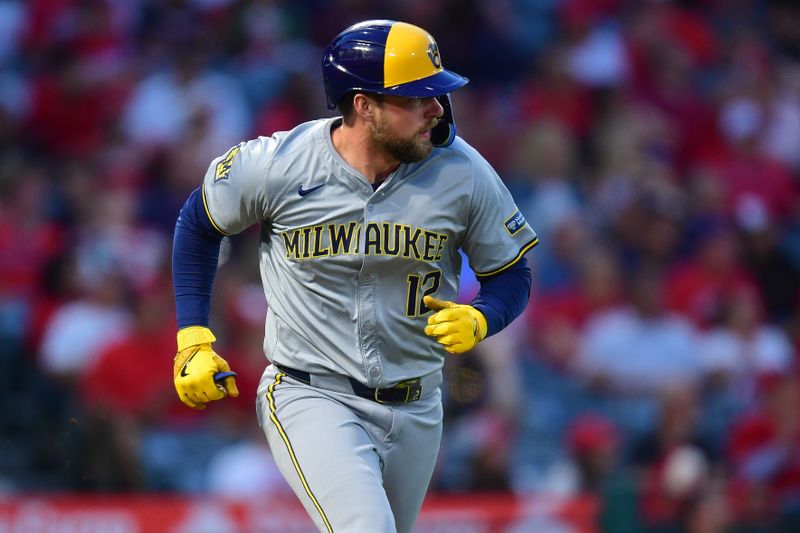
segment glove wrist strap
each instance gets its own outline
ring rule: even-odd
[[[477,325],[477,333],[476,337],[477,341],[483,340],[486,336],[488,332],[488,326],[487,321],[485,317],[482,312],[472,306],[468,306],[471,315],[475,321]]]
[[[177,347],[179,352],[189,347],[207,343],[213,343],[217,339],[208,327],[198,326],[191,326],[179,330],[177,333]]]

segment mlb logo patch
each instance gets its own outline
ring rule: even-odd
[[[512,236],[516,233],[523,227],[527,224],[527,222],[523,214],[518,210],[505,221],[505,225],[508,232]]]

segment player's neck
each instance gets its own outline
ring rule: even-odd
[[[400,162],[393,158],[373,142],[368,131],[362,128],[357,128],[343,124],[331,131],[331,136],[334,147],[338,153],[346,162],[364,175],[370,183],[380,183],[399,167]]]

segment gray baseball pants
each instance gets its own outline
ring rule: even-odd
[[[263,374],[258,391],[257,406],[259,421],[279,469],[320,531],[340,533],[381,533],[410,532],[419,513],[437,458],[442,432],[441,375],[437,374],[423,378],[423,392],[420,400],[404,404],[382,404],[354,395],[347,379],[340,376],[311,376],[311,386],[297,380],[270,365]]]

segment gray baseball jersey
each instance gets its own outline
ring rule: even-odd
[[[258,222],[261,226],[260,269],[268,306],[264,348],[268,357],[276,363],[314,373],[346,374],[371,387],[387,387],[403,380],[440,371],[445,351],[438,342],[423,332],[429,311],[421,301],[425,294],[451,301],[457,297],[461,264],[460,247],[465,251],[471,266],[479,275],[495,274],[515,262],[538,241],[495,171],[478,153],[459,137],[447,148],[435,148],[427,159],[418,163],[402,164],[375,191],[362,175],[339,156],[330,139],[335,118],[308,122],[290,130],[240,144],[212,162],[204,179],[203,198],[210,219],[220,232],[233,235]]]

